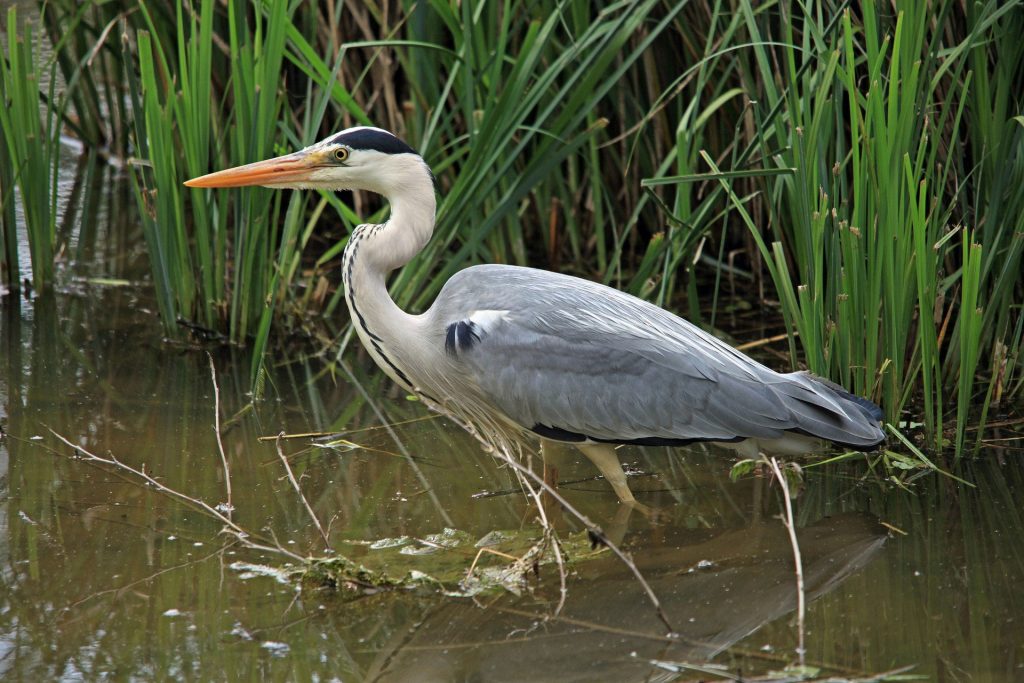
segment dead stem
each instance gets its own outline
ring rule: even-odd
[[[784,333],[752,341],[735,346],[737,350],[745,351],[756,348],[797,336],[797,332],[795,330],[792,334],[788,333]]]
[[[806,608],[804,578],[801,554],[796,534],[788,483],[780,469],[775,457],[772,457],[769,462],[774,475],[779,484],[782,491],[785,508],[785,515],[782,520],[790,539],[794,559],[797,587],[798,619],[798,647],[797,651],[800,665],[805,665],[805,624]]]
[[[138,585],[153,581],[163,575],[186,567],[203,563],[215,556],[223,554],[225,550],[233,546],[227,545],[198,558],[188,560],[171,566],[165,567],[149,575],[130,582],[117,588],[98,591],[79,599],[63,608],[64,611],[70,611],[90,601],[112,594],[116,599],[120,599],[124,594]],[[64,621],[65,624],[70,622]]]
[[[220,396],[219,387],[217,382],[214,362],[211,354],[207,351],[210,367],[211,379],[214,390],[214,430],[219,453],[223,467],[227,500],[223,507],[229,520],[231,519],[234,508],[232,500],[232,491],[230,470],[221,436],[220,413]]]
[[[627,638],[672,644],[684,643],[689,646],[700,647],[715,647],[713,643],[700,640],[682,637],[678,634],[663,635],[643,632],[588,620],[561,615],[555,615],[547,617],[553,622],[596,632],[613,634]],[[528,610],[496,604],[486,607],[498,612],[539,621],[545,618],[545,615]]]
[[[496,556],[504,558],[511,561],[517,561],[520,559],[512,555],[487,547],[481,547],[476,554],[473,561],[468,569],[466,573],[466,581],[470,578],[478,563],[483,554],[492,554]]]
[[[908,532],[891,524],[884,521],[879,521],[879,524],[888,529],[894,532],[903,536],[907,536]]]
[[[200,499],[188,495],[166,486],[144,471],[122,462],[112,454],[107,458],[93,454],[83,447],[72,442],[52,429],[47,428],[50,433],[60,441],[72,449],[77,456],[87,461],[109,466],[132,475],[154,489],[211,517],[224,525],[223,532],[234,537],[247,548],[280,554],[304,565],[308,560],[278,544],[268,546],[266,540],[245,530],[215,507]]]
[[[566,500],[557,490],[503,449],[496,448],[471,425],[450,415],[448,417],[461,426],[483,445],[485,449],[514,470],[522,482],[531,481],[560,505],[563,509],[582,523],[592,535],[597,538],[617,556],[635,577],[645,592],[659,619],[668,628],[668,637],[675,637],[676,631],[667,617],[659,599],[641,573],[632,558],[620,549],[616,544],[606,537],[602,529]],[[542,523],[547,527],[547,521],[544,515],[539,493],[531,485],[528,489],[542,515]],[[559,563],[564,583],[564,568],[561,563],[561,555],[556,552],[556,559]],[[424,401],[433,411],[444,412],[440,407]],[[565,598],[564,593],[559,603],[559,610],[564,603]]]
[[[329,538],[304,494],[301,489],[298,482],[295,477],[286,457],[283,452],[280,437],[275,444],[277,452],[289,479],[293,487],[304,505],[306,510],[319,532],[324,542],[327,551],[331,551],[331,547]]]
[[[315,432],[296,433],[271,435],[266,435],[258,437],[257,441],[274,441],[280,438],[285,440],[340,436],[384,429],[386,425],[382,424],[360,428],[338,431],[339,430],[325,432],[321,431]],[[392,427],[430,420],[438,419],[442,416],[438,414],[429,414],[427,415],[395,422],[387,423]]]
[[[544,532],[544,537],[540,545],[550,543],[559,572],[560,588],[560,597],[554,611],[554,615],[559,615],[564,606],[568,595],[567,580],[567,573],[560,545],[553,527],[547,517],[541,497],[541,493],[535,489],[519,470],[516,470],[518,479],[533,500],[539,515]],[[511,456],[503,452],[504,457],[510,460]],[[543,486],[549,485],[541,479]]]

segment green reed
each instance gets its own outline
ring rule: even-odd
[[[288,2],[265,2],[263,12],[249,13],[244,3],[229,3],[225,14],[217,15],[217,4],[211,0],[196,4],[197,14],[187,14],[180,4],[173,19],[173,33],[160,23],[170,21],[139,5],[147,28],[138,32],[139,77],[128,71],[138,110],[145,115],[135,118],[135,139],[146,162],[136,167],[136,187],[152,262],[161,315],[168,332],[175,335],[177,322],[183,319],[224,334],[237,344],[253,340],[260,357],[268,339],[272,317],[286,302],[292,282],[280,283],[282,272],[295,277],[294,258],[309,237],[308,230],[298,242],[298,227],[305,224],[305,196],[298,193],[289,196],[257,188],[229,192],[185,189],[181,182],[218,168],[276,155],[285,99],[280,84],[289,30],[293,30]],[[215,50],[215,25],[226,35],[226,53]],[[239,104],[233,107],[217,106],[222,97]],[[223,87],[211,93],[211,83]],[[260,369],[254,365],[254,385]],[[216,74],[226,76],[218,85]]]
[[[926,431],[934,449],[941,449],[946,425],[955,423],[954,447],[961,453],[968,419],[984,420],[993,392],[977,379],[978,372],[1003,373],[1003,359],[1015,360],[1020,344],[1011,327],[1020,317],[1020,212],[1006,214],[1001,206],[1009,201],[1019,208],[1019,193],[1007,193],[1004,179],[1018,174],[1022,147],[1009,145],[998,153],[1004,164],[988,180],[951,149],[973,135],[1013,139],[1003,128],[1012,125],[1014,69],[1024,64],[1019,47],[1006,46],[1011,62],[991,72],[984,60],[1000,61],[1003,52],[989,53],[986,44],[1001,46],[1022,27],[1009,5],[994,2],[975,4],[949,47],[944,32],[928,30],[934,17],[954,25],[952,4],[900,6],[896,17],[878,17],[874,3],[863,3],[859,22],[847,11],[826,23],[819,14],[788,16],[781,9],[775,25],[743,3],[744,43],[731,60],[741,79],[757,84],[750,139],[760,147],[761,197],[726,190],[734,212],[741,216],[775,287],[788,330],[797,334],[799,351],[791,344],[792,359],[882,403],[889,420],[896,421],[911,399],[920,395]],[[696,208],[678,201],[674,213],[680,222],[702,225]],[[994,230],[986,213],[991,209],[1010,221]],[[704,157],[715,178],[724,178],[710,157]],[[672,180],[690,183],[700,178],[692,172]],[[973,67],[984,72],[985,86],[977,86]],[[751,217],[760,211],[770,230]],[[683,139],[679,156],[690,154]]]
[[[637,62],[658,36],[672,25],[681,5],[655,18],[656,1],[618,2],[588,19],[567,13],[569,3],[557,3],[542,19],[519,18],[508,7],[463,5],[458,17],[442,2],[430,4],[450,31],[454,53],[431,50],[424,53],[413,68],[414,82],[424,89],[423,98],[436,103],[413,119],[412,128],[422,132],[427,158],[436,169],[460,168],[442,196],[435,238],[396,281],[393,289],[401,300],[423,308],[453,272],[477,261],[528,262],[527,240],[539,232],[550,250],[550,230],[523,229],[523,202],[536,194],[572,156],[595,151],[594,140],[607,123],[594,113],[620,75]],[[570,245],[584,240],[578,217],[562,215]],[[573,205],[574,188],[562,186],[560,206]],[[448,93],[458,93],[456,109],[443,106]],[[440,154],[434,152],[440,138],[452,141]],[[586,167],[583,172],[601,179],[599,168]],[[429,73],[448,73],[447,81],[437,82]],[[553,204],[549,199],[541,216],[548,219]],[[645,27],[643,41],[631,42],[641,27]],[[479,217],[470,230],[465,229],[468,216]],[[484,46],[501,45],[503,50],[485,50]]]
[[[20,282],[20,268],[17,237],[18,233],[14,196],[15,179],[17,174],[13,156],[6,152],[6,139],[4,136],[4,153],[0,155],[0,283],[10,284]],[[0,66],[0,88],[5,87],[6,79],[5,69]]]
[[[34,27],[27,23],[19,29],[16,7],[10,7],[7,16],[7,55],[0,65],[0,130],[4,151],[0,165],[0,278],[9,285],[18,285],[22,273],[17,251],[19,229],[15,217],[15,186],[24,218],[23,223],[31,257],[33,286],[39,290],[53,283],[56,242],[56,184],[55,180],[59,141],[59,120],[53,107],[44,105],[41,112],[40,99],[48,93],[48,102],[54,102],[55,70],[52,66],[46,74],[50,86],[44,91],[40,78],[40,64],[36,64]]]
[[[569,0],[478,3],[290,3],[279,0],[177,3],[74,3],[57,0],[43,14],[68,83],[66,124],[87,143],[131,158],[162,320],[172,336],[180,319],[266,353],[272,330],[308,329],[307,311],[333,316],[342,309],[337,263],[350,230],[358,221],[381,219],[382,203],[373,198],[264,190],[185,190],[186,178],[295,149],[347,125],[371,123],[395,131],[424,153],[438,178],[441,197],[435,240],[391,284],[399,303],[421,311],[455,270],[480,261],[530,264],[578,273],[703,317],[715,324],[724,280],[742,278],[780,306],[792,360],[881,402],[891,422],[918,404],[931,449],[967,446],[968,424],[985,419],[991,405],[1021,396],[1021,260],[1024,242],[1024,125],[1021,109],[1024,22],[1019,2],[935,3],[864,4],[854,13],[842,1],[814,5],[708,0],[666,4],[650,0],[621,0],[598,7]],[[0,184],[8,194],[14,167],[0,162]]]

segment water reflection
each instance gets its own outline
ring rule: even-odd
[[[640,586],[613,557],[581,566],[563,614],[551,618],[548,603],[526,605],[506,597],[484,607],[463,602],[440,605],[419,619],[411,633],[385,646],[367,673],[367,680],[394,681],[442,680],[537,681],[608,680],[647,680],[653,671],[649,660],[707,661],[769,622],[795,610],[793,563],[785,531],[773,521],[761,521],[742,529],[693,531],[677,528],[652,530],[633,539],[637,562],[678,630],[679,638],[659,637],[659,623]],[[810,600],[834,589],[848,576],[866,565],[882,548],[887,533],[872,516],[854,513],[825,519],[802,529],[799,535]],[[779,654],[747,653],[777,664]],[[788,661],[789,653],[781,653],[781,661]]]

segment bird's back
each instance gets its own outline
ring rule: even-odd
[[[515,266],[485,265],[465,269],[452,277],[425,318],[443,341],[446,364],[476,386],[481,396],[518,424],[541,435],[564,441],[605,441],[617,443],[679,444],[697,441],[737,441],[752,439],[768,442],[792,434],[814,437],[856,448],[869,449],[883,441],[878,407],[835,385],[805,373],[777,374],[692,324],[659,307],[606,286],[562,274]]]

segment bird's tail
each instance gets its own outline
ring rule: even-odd
[[[809,373],[802,373],[808,378],[817,383],[828,387],[840,397],[855,404],[866,418],[874,422],[882,422],[884,416],[881,407],[869,399],[852,394],[840,385]]]
[[[837,444],[854,448],[858,450],[874,450],[885,440],[885,434],[881,427],[884,416],[881,408],[871,400],[852,394],[838,384],[806,372],[793,373],[831,394],[836,402],[843,408],[847,422],[847,428],[851,431],[846,435],[834,434],[816,434]]]

